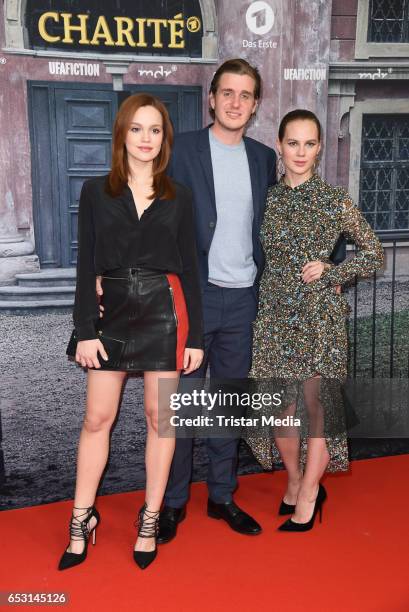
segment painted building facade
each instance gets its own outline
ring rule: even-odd
[[[316,111],[324,127],[325,137],[321,172],[331,183],[346,186],[367,217],[383,238],[409,235],[409,0],[270,0],[253,2],[249,0],[148,0],[109,2],[62,0],[5,0],[0,9],[0,286],[16,284],[16,274],[51,269],[74,269],[77,249],[76,225],[79,193],[84,179],[109,171],[112,122],[119,104],[127,95],[147,89],[165,100],[177,131],[193,130],[209,123],[207,93],[216,66],[229,57],[243,57],[260,69],[264,84],[261,104],[247,134],[273,146],[280,117],[292,108],[303,107]],[[409,243],[402,243],[396,264],[401,275],[409,268]]]

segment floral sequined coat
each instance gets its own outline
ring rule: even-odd
[[[295,188],[288,187],[283,181],[269,190],[265,215],[261,231],[261,239],[265,253],[266,265],[261,282],[259,311],[254,327],[253,361],[251,376],[257,378],[282,377],[303,380],[317,374],[341,380],[346,376],[347,350],[346,318],[349,311],[345,297],[336,293],[335,286],[359,276],[368,275],[383,265],[383,249],[373,231],[344,189],[332,186],[314,174],[310,179]],[[354,257],[324,272],[320,280],[305,284],[302,279],[302,268],[306,263],[316,260],[330,263],[330,256],[341,233],[356,244],[358,251]]]

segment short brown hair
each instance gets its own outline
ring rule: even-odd
[[[215,95],[217,91],[221,77],[225,73],[231,73],[241,75],[247,75],[254,79],[255,83],[254,88],[254,97],[257,101],[261,96],[261,77],[257,68],[252,66],[245,60],[240,58],[226,60],[217,70],[214,75],[211,84],[209,93]],[[215,118],[214,110],[210,107],[209,112],[213,119]]]
[[[114,122],[112,148],[112,167],[108,179],[107,190],[110,195],[115,197],[122,192],[128,181],[129,171],[128,158],[125,144],[126,136],[135,113],[140,107],[151,106],[160,112],[163,122],[163,139],[160,152],[153,162],[153,189],[152,198],[171,199],[175,196],[175,190],[170,178],[165,174],[169,162],[173,140],[173,129],[166,106],[157,97],[144,93],[130,95],[120,106]]]

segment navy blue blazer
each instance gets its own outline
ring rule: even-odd
[[[200,277],[202,288],[208,283],[208,256],[217,221],[217,216],[211,155],[208,126],[201,130],[176,134],[168,174],[178,182],[190,188],[193,193],[193,197],[197,247]],[[268,187],[276,183],[276,155],[273,149],[249,137],[243,137],[249,163],[253,200],[254,216],[252,229],[253,247],[253,255],[258,271],[255,283],[257,287],[264,265],[264,256],[259,236],[265,208]]]

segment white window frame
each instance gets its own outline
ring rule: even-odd
[[[402,57],[409,58],[409,43],[383,43],[367,42],[368,35],[369,13],[370,0],[358,0],[357,24],[356,31],[355,54],[355,59],[367,59],[371,57],[396,58]]]
[[[407,99],[373,99],[365,101],[356,102],[350,113],[349,127],[350,139],[349,189],[349,192],[354,202],[359,206],[360,184],[361,160],[363,115],[388,115],[409,114],[409,107]],[[386,230],[392,232],[403,232],[407,233],[408,229],[402,230]]]

